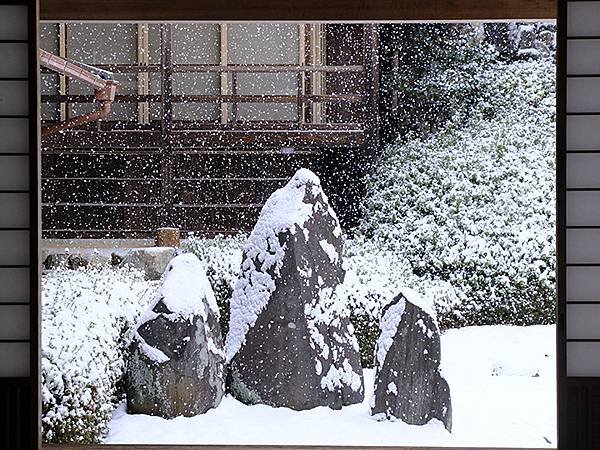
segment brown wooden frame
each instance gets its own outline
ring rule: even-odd
[[[171,0],[167,2],[160,0],[41,0],[41,20],[58,21],[79,21],[83,20],[108,21],[255,21],[259,20],[294,21],[434,21],[500,20],[515,19],[523,20],[556,19],[556,0],[379,0],[363,1],[341,0],[257,0],[247,1],[225,0]]]
[[[95,20],[166,21],[181,20],[185,21],[262,20],[295,20],[300,21],[313,20],[324,21],[328,20],[421,21],[534,19],[556,19],[556,2],[551,0],[377,0],[368,2],[333,0],[326,2],[319,0],[256,0],[244,2],[233,0],[209,0],[201,2],[193,0],[171,0],[167,2],[155,0],[41,0],[41,20],[61,21],[66,20]],[[180,446],[142,445],[92,446],[44,445],[45,449],[69,449],[84,448],[88,450],[116,449],[163,450],[168,448],[176,450],[197,450],[201,449],[228,450],[247,448],[276,450],[288,448],[320,450],[336,448],[341,449],[350,447],[297,446]],[[416,450],[416,447],[394,447],[398,449]],[[449,450],[449,447],[439,448],[429,447],[430,450]],[[369,447],[374,450],[378,447]]]

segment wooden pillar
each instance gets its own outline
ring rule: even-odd
[[[304,71],[298,73],[298,92],[297,94],[298,122],[301,127],[305,122],[306,117],[305,112],[305,104],[304,100],[306,80],[305,79],[306,75]],[[298,24],[298,65],[305,68],[306,62],[306,42],[305,38],[306,28],[306,24]]]
[[[39,354],[40,288],[39,247],[40,233],[39,200],[39,85],[37,3],[31,0],[10,0],[0,5],[0,60],[6,62],[0,66],[0,246],[0,357],[0,449],[15,450],[34,450],[40,446],[40,361]],[[12,63],[6,63],[12,56]]]
[[[378,52],[378,32],[376,23],[364,25],[363,45],[364,87],[365,93],[364,114],[364,118],[366,149],[366,154],[369,160],[373,161],[379,156],[379,77]]]
[[[163,117],[161,131],[161,138],[162,142],[161,149],[161,192],[162,206],[160,214],[160,227],[169,227],[178,225],[174,216],[173,197],[173,166],[174,162],[172,133],[173,129],[172,88],[173,69],[172,46],[172,24],[161,24],[160,28],[161,38],[161,71],[162,113]]]
[[[321,66],[326,64],[325,32],[324,25],[319,23],[311,24],[310,48],[311,66]],[[322,95],[326,92],[325,85],[325,73],[314,71],[311,74],[311,93],[314,95]],[[311,119],[312,123],[319,124],[326,123],[324,111],[325,111],[324,104],[320,102],[313,102],[311,105]]]
[[[228,25],[224,23],[220,25],[220,66],[227,66],[229,58],[228,55]],[[220,96],[228,95],[228,72],[220,72]],[[229,116],[228,103],[224,102],[220,102],[220,112],[221,124],[227,124],[229,121]]]
[[[147,67],[149,64],[149,27],[147,23],[137,25],[137,59],[138,65]],[[140,71],[137,75],[138,89],[138,95],[149,95],[149,73]],[[149,102],[138,102],[138,124],[146,125],[150,123],[149,114]]]
[[[158,247],[179,247],[181,243],[181,234],[179,228],[160,228],[156,230],[155,241],[155,245]]]
[[[558,297],[557,326],[558,391],[558,450],[594,450],[600,447],[600,216],[600,68],[598,61],[600,54],[600,2],[568,1],[559,1],[557,45],[557,145],[556,149],[557,175],[557,290]]]
[[[64,58],[68,58],[67,43],[67,37],[68,29],[66,23],[61,23],[58,25],[59,29],[59,56]],[[68,80],[66,76],[61,74],[59,77],[59,95],[67,95],[67,86]],[[60,121],[63,122],[67,120],[69,115],[68,110],[67,103],[61,102],[59,105],[60,117]]]

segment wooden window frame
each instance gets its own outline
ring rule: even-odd
[[[111,131],[111,122],[125,124],[126,129],[139,129],[138,124],[153,130],[149,109],[149,102],[162,102],[163,107],[182,102],[205,104],[218,104],[220,109],[219,117],[213,120],[172,120],[174,128],[179,130],[178,124],[196,129],[246,129],[253,127],[268,129],[279,123],[289,128],[311,130],[323,125],[329,130],[341,130],[351,124],[344,122],[329,122],[324,113],[326,104],[338,102],[363,103],[367,110],[374,108],[376,100],[365,94],[327,94],[325,90],[325,75],[330,72],[343,74],[362,73],[375,88],[377,75],[369,62],[373,55],[371,50],[377,39],[376,34],[365,33],[362,44],[365,62],[358,65],[328,65],[325,59],[325,34],[324,23],[299,23],[298,61],[294,64],[231,64],[229,60],[228,37],[228,23],[219,23],[219,64],[190,64],[170,62],[168,67],[162,62],[148,63],[148,23],[137,23],[137,62],[122,64],[94,64],[99,68],[119,74],[137,74],[137,94],[117,94],[116,103],[135,104],[138,112],[136,120],[108,120],[97,125],[104,131]],[[193,95],[177,95],[149,94],[149,73],[160,73],[162,78],[179,73],[218,74],[220,78],[220,90],[218,94]],[[268,74],[294,74],[298,77],[296,93],[287,95],[240,95],[237,91],[237,77],[245,73]],[[297,118],[289,120],[238,120],[237,111],[239,103],[276,103],[297,105]],[[94,103],[95,99],[92,94],[69,94],[68,89],[68,80],[59,75],[58,95],[42,94],[42,103],[59,104],[61,113],[60,120],[66,117],[72,103]],[[68,52],[66,38],[69,22],[58,23],[59,31],[60,55],[67,58]],[[161,45],[173,46],[172,33],[160,33]],[[354,124],[355,128],[374,125],[365,121]],[[82,129],[92,129],[96,124],[87,124]],[[310,33],[303,31],[310,28]],[[165,23],[169,27],[173,26],[169,23]]]
[[[501,2],[497,0],[380,0],[368,2],[331,0],[327,2],[320,0],[293,0],[285,2],[278,0],[258,0],[247,2],[232,0],[208,0],[201,2],[193,0],[146,0],[140,8],[140,2],[135,0],[41,0],[41,19],[51,21],[137,21],[141,22],[160,21],[255,21],[266,20],[289,21],[456,21],[483,20],[539,20],[556,18],[556,2],[552,0],[506,0]],[[82,448],[87,450],[124,449],[143,449],[148,450],[169,449],[188,450],[209,449],[240,449],[244,448],[265,449],[303,449],[346,448],[350,447],[272,446],[219,446],[187,445],[179,446],[157,445],[97,445],[81,446],[43,445],[48,449],[69,449]],[[39,296],[39,279],[37,284],[32,281],[32,295]],[[35,177],[31,177],[34,189],[39,190]],[[32,331],[40,326],[39,322],[32,325]],[[417,449],[414,447],[394,447],[398,449]],[[373,450],[378,447],[368,447]]]

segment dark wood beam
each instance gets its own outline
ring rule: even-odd
[[[217,21],[242,20],[258,21],[263,20],[292,21],[323,20],[340,21],[441,21],[500,20],[518,19],[523,20],[556,19],[557,0],[330,0],[325,2],[321,0],[169,0],[40,0],[41,19],[49,21],[77,21],[81,20],[96,21]]]

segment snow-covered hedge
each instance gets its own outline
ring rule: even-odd
[[[375,241],[381,247],[409,265],[408,285],[417,276],[419,282],[412,287],[424,293],[426,283],[447,283],[445,301],[435,300],[441,326],[496,324],[544,324],[554,322],[555,260],[554,228],[555,224],[555,65],[551,59],[499,65],[485,73],[493,87],[483,95],[471,120],[464,126],[452,126],[425,139],[406,137],[386,149],[380,163],[368,181],[368,194],[363,206],[363,218],[357,233],[362,239]]]
[[[43,274],[42,281],[42,421],[44,442],[61,443],[99,443],[104,436],[113,410],[122,393],[121,384],[124,369],[125,333],[136,321],[143,308],[152,300],[157,283],[145,281],[142,273],[128,269],[116,269],[108,267],[97,267],[83,270],[59,269]]]

